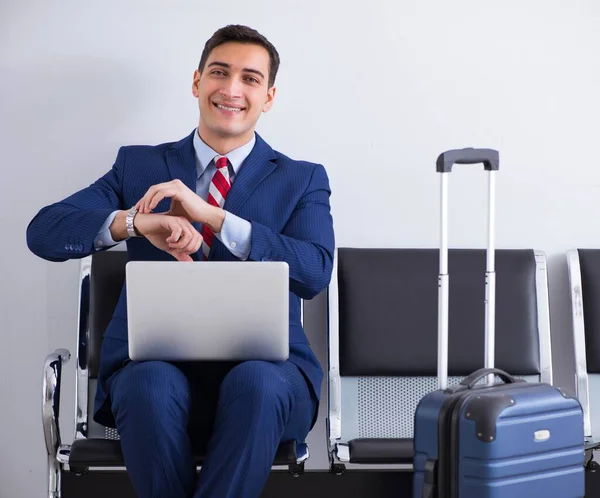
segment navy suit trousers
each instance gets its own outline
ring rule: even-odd
[[[206,498],[259,498],[268,477],[279,442],[293,440],[303,442],[311,427],[317,404],[301,371],[292,362],[274,362],[252,361],[237,363],[171,363],[159,361],[130,362],[110,378],[108,384],[112,409],[120,436],[125,463],[131,480],[138,496],[146,498]],[[195,452],[205,452],[206,457],[198,478],[193,456]]]

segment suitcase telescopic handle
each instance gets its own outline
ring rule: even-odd
[[[476,371],[467,377],[458,385],[447,389],[446,392],[451,394],[469,389],[473,389],[477,383],[477,382],[491,374],[498,375],[505,383],[510,384],[521,382],[523,381],[514,377],[502,370],[495,368],[483,368]]]
[[[499,169],[499,154],[497,150],[489,149],[464,148],[464,149],[449,150],[443,153],[438,157],[436,164],[438,173],[450,173],[454,164],[476,164],[483,163],[485,170],[491,171]]]
[[[441,194],[440,213],[440,239],[438,287],[438,388],[442,390],[447,389],[448,371],[448,324],[449,302],[448,241],[448,190],[449,174],[454,164],[469,164],[484,163],[484,169],[488,171],[488,241],[486,255],[485,294],[485,337],[484,350],[485,354],[484,367],[489,368],[494,368],[495,324],[495,182],[496,173],[499,169],[499,154],[497,150],[487,149],[464,148],[446,151],[440,154],[436,163],[437,172],[440,173]],[[488,380],[490,384],[494,381],[491,374]]]

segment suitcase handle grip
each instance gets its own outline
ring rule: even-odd
[[[499,169],[499,154],[497,150],[489,149],[483,149],[466,148],[462,149],[450,150],[439,155],[436,164],[436,169],[438,173],[450,173],[454,164],[476,164],[483,163],[485,170],[492,171]]]
[[[495,368],[483,368],[476,371],[467,377],[457,386],[447,389],[445,392],[451,394],[469,389],[473,389],[477,383],[477,382],[491,374],[494,374],[501,378],[505,383],[510,384],[521,382],[523,381],[514,377],[502,370]]]

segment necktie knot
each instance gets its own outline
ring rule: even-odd
[[[217,170],[218,169],[227,168],[228,164],[228,158],[224,156],[219,156],[216,160],[215,162]]]

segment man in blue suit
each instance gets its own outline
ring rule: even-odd
[[[290,272],[290,357],[285,362],[196,363],[138,362],[128,359],[126,292],[124,288],[104,337],[94,418],[100,423],[118,428],[126,466],[137,494],[143,497],[258,497],[265,485],[279,442],[291,440],[303,441],[316,419],[323,373],[301,326],[300,298],[311,299],[328,285],[332,270],[334,238],[329,202],[330,190],[326,173],[322,165],[291,159],[272,149],[254,130],[259,117],[273,105],[279,56],[272,44],[255,30],[242,26],[228,26],[217,31],[206,44],[191,87],[200,111],[198,128],[181,141],[153,146],[122,146],[111,170],[96,182],[60,202],[42,208],[27,228],[28,247],[37,255],[51,261],[81,258],[126,239],[129,260],[207,260],[286,261]],[[200,448],[206,449],[206,458],[197,480],[193,453]],[[167,299],[169,290],[157,288]]]

